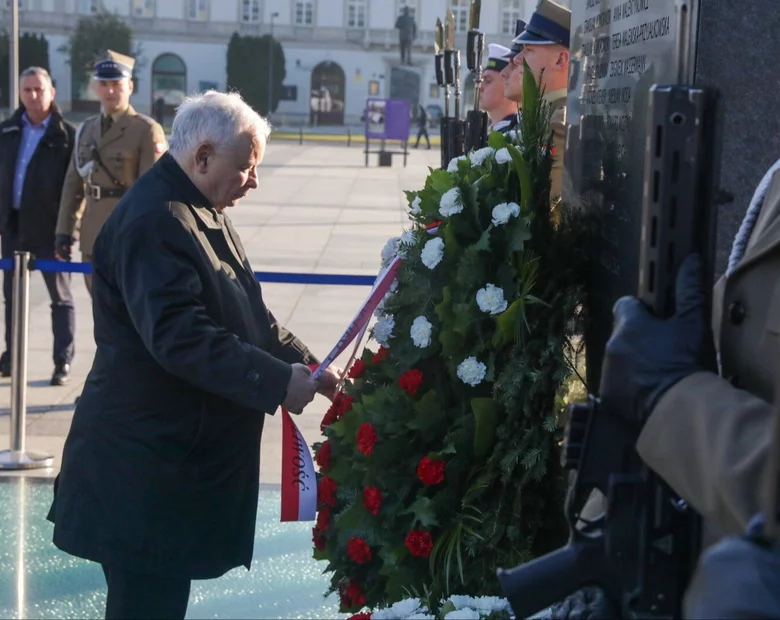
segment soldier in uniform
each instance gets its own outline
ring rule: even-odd
[[[491,124],[491,131],[507,132],[517,123],[518,104],[505,96],[505,84],[501,72],[510,63],[504,56],[510,52],[509,48],[491,42],[488,46],[488,62],[483,71],[483,80],[480,85],[480,106],[488,114]]]
[[[500,74],[504,81],[504,94],[506,98],[514,102],[520,111],[523,97],[522,82],[523,66],[522,61],[514,64],[513,59],[521,53],[523,49],[523,44],[519,43],[513,42],[511,48],[509,48],[503,57],[507,64],[502,69]],[[522,20],[516,20],[515,39],[521,35],[525,28],[526,22]],[[519,123],[519,112],[507,128],[507,130],[514,129]]]
[[[109,50],[106,58],[94,65],[94,86],[101,103],[101,114],[87,118],[77,130],[73,155],[64,182],[56,230],[55,253],[62,260],[70,260],[77,226],[80,222],[80,246],[83,262],[91,262],[94,241],[99,231],[119,200],[136,180],[157,161],[167,148],[164,130],[158,122],[135,111],[129,102],[133,90],[132,73],[134,59]],[[88,290],[92,293],[92,277],[85,275]]]
[[[522,75],[523,60],[527,63],[536,78],[541,74],[541,84],[544,91],[544,97],[552,108],[552,117],[551,126],[554,136],[553,152],[555,156],[552,172],[551,199],[556,200],[561,196],[563,180],[563,154],[565,147],[566,106],[569,65],[569,54],[571,11],[549,0],[540,0],[536,9],[522,33],[513,40],[513,46],[522,45],[522,51],[512,58],[512,63],[520,66]]]

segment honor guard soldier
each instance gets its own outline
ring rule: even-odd
[[[522,60],[518,63],[514,63],[513,59],[523,52],[523,44],[516,42],[517,38],[521,35],[525,28],[526,22],[522,20],[516,20],[515,39],[510,47],[502,58],[508,63],[501,69],[501,76],[504,81],[504,94],[506,98],[514,102],[518,106],[518,110],[522,105],[522,99],[523,95],[522,84],[523,67]]]
[[[490,130],[504,132],[511,130],[517,125],[518,104],[505,96],[505,82],[500,72],[510,63],[504,56],[510,52],[509,48],[496,44],[490,43],[488,47],[489,52],[487,64],[483,71],[483,80],[480,85],[480,106],[488,114],[491,124]]]
[[[55,252],[60,260],[70,260],[76,229],[80,222],[79,239],[83,262],[91,262],[94,241],[103,224],[132,184],[161,157],[167,148],[164,130],[156,121],[135,111],[129,102],[133,89],[132,74],[134,59],[109,50],[106,59],[97,62],[94,67],[94,87],[101,104],[101,114],[87,118],[77,130],[73,154],[64,183],[56,230]],[[88,290],[92,295],[92,277],[85,275]]]
[[[513,40],[513,45],[519,44],[523,46],[522,52],[513,58],[512,62],[521,66],[526,62],[536,78],[541,74],[544,97],[552,108],[551,128],[554,135],[554,159],[552,175],[551,199],[555,202],[561,196],[563,181],[563,155],[565,147],[566,104],[570,54],[569,54],[571,11],[549,0],[540,0],[535,11],[521,34]]]

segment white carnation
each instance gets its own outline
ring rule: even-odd
[[[494,226],[506,224],[512,216],[517,217],[520,213],[520,208],[518,204],[514,203],[501,203],[495,206],[492,211],[492,222]]]
[[[436,616],[429,614],[430,613],[419,612],[406,617],[406,620],[437,620]]]
[[[389,315],[384,315],[375,324],[372,330],[372,335],[375,341],[382,346],[387,347],[389,339],[393,336],[393,331],[395,326],[395,322],[393,317]]]
[[[444,618],[446,620],[480,620],[480,612],[475,610],[468,607],[452,611],[446,614]]]
[[[443,257],[444,249],[444,242],[441,238],[437,237],[428,241],[423,248],[421,252],[421,260],[425,266],[432,270],[440,263]]]
[[[443,194],[440,203],[439,211],[442,216],[447,217],[459,213],[463,211],[462,197],[459,188],[452,188]]]
[[[398,242],[397,247],[397,251],[398,255],[402,257],[406,257],[409,249],[412,246],[416,243],[415,234],[411,231],[405,231],[401,236]]]
[[[474,167],[481,165],[495,152],[495,149],[491,147],[485,147],[472,152],[469,156],[471,162],[471,166]]]
[[[416,196],[412,202],[410,208],[410,212],[412,215],[416,215],[420,214],[421,210],[421,200],[420,196]]]
[[[512,159],[508,148],[504,147],[497,151],[495,157],[496,162],[500,164],[509,163]]]
[[[506,132],[505,137],[511,142],[516,143],[521,141],[522,135],[520,129],[510,130],[510,131]]]
[[[480,310],[492,315],[498,314],[507,309],[508,303],[504,297],[504,293],[502,289],[492,284],[487,284],[486,287],[479,290],[476,295],[476,300]]]
[[[387,241],[381,252],[381,266],[384,270],[397,256],[400,237],[393,237]]]
[[[473,604],[474,608],[485,615],[488,615],[493,612],[498,612],[506,610],[509,610],[509,604],[507,599],[494,596],[482,596],[474,599]]]
[[[471,356],[460,363],[457,369],[457,375],[460,380],[469,385],[475,386],[482,382],[486,375],[486,365],[478,361],[475,357]]]
[[[419,612],[428,611],[425,609],[421,609],[421,604],[419,598],[403,599],[397,602],[390,607],[372,612],[372,619],[377,620],[404,620],[412,617]]]
[[[432,324],[423,316],[419,316],[414,319],[410,329],[410,335],[415,346],[419,348],[424,348],[430,345],[432,332]]]
[[[447,172],[452,173],[457,172],[458,168],[458,162],[467,159],[466,155],[462,155],[452,159],[449,163],[447,168]]]
[[[472,607],[476,607],[476,599],[472,597],[463,595],[452,595],[449,600],[452,602],[456,610],[461,609]]]

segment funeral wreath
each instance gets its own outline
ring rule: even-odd
[[[571,338],[581,294],[582,238],[575,214],[550,200],[550,173],[555,153],[551,146],[550,109],[530,71],[525,71],[522,122],[518,132],[490,134],[487,147],[453,160],[447,170],[431,170],[422,190],[406,192],[412,226],[399,238],[389,241],[383,252],[383,265],[400,258],[396,281],[380,305],[371,334],[378,347],[367,348],[349,371],[349,379],[322,421],[323,441],[315,445],[319,476],[317,522],[313,531],[314,557],[328,562],[332,592],[338,592],[343,613],[386,607],[407,599],[420,600],[427,613],[439,614],[449,595],[462,594],[474,597],[500,595],[495,574],[496,567],[511,567],[563,545],[567,532],[562,513],[565,482],[560,464],[558,422],[565,384],[571,373]],[[493,613],[509,615],[505,605],[496,603]]]

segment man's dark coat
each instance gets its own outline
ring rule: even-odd
[[[197,578],[216,578],[234,567],[251,564],[258,497],[260,440],[265,414],[273,414],[285,397],[293,362],[317,362],[302,343],[277,323],[267,308],[239,240],[228,218],[216,212],[171,156],[166,153],[125,195],[97,237],[94,254],[94,334],[98,349],[66,441],[49,519],[54,522],[54,544],[72,555],[144,573]]]

